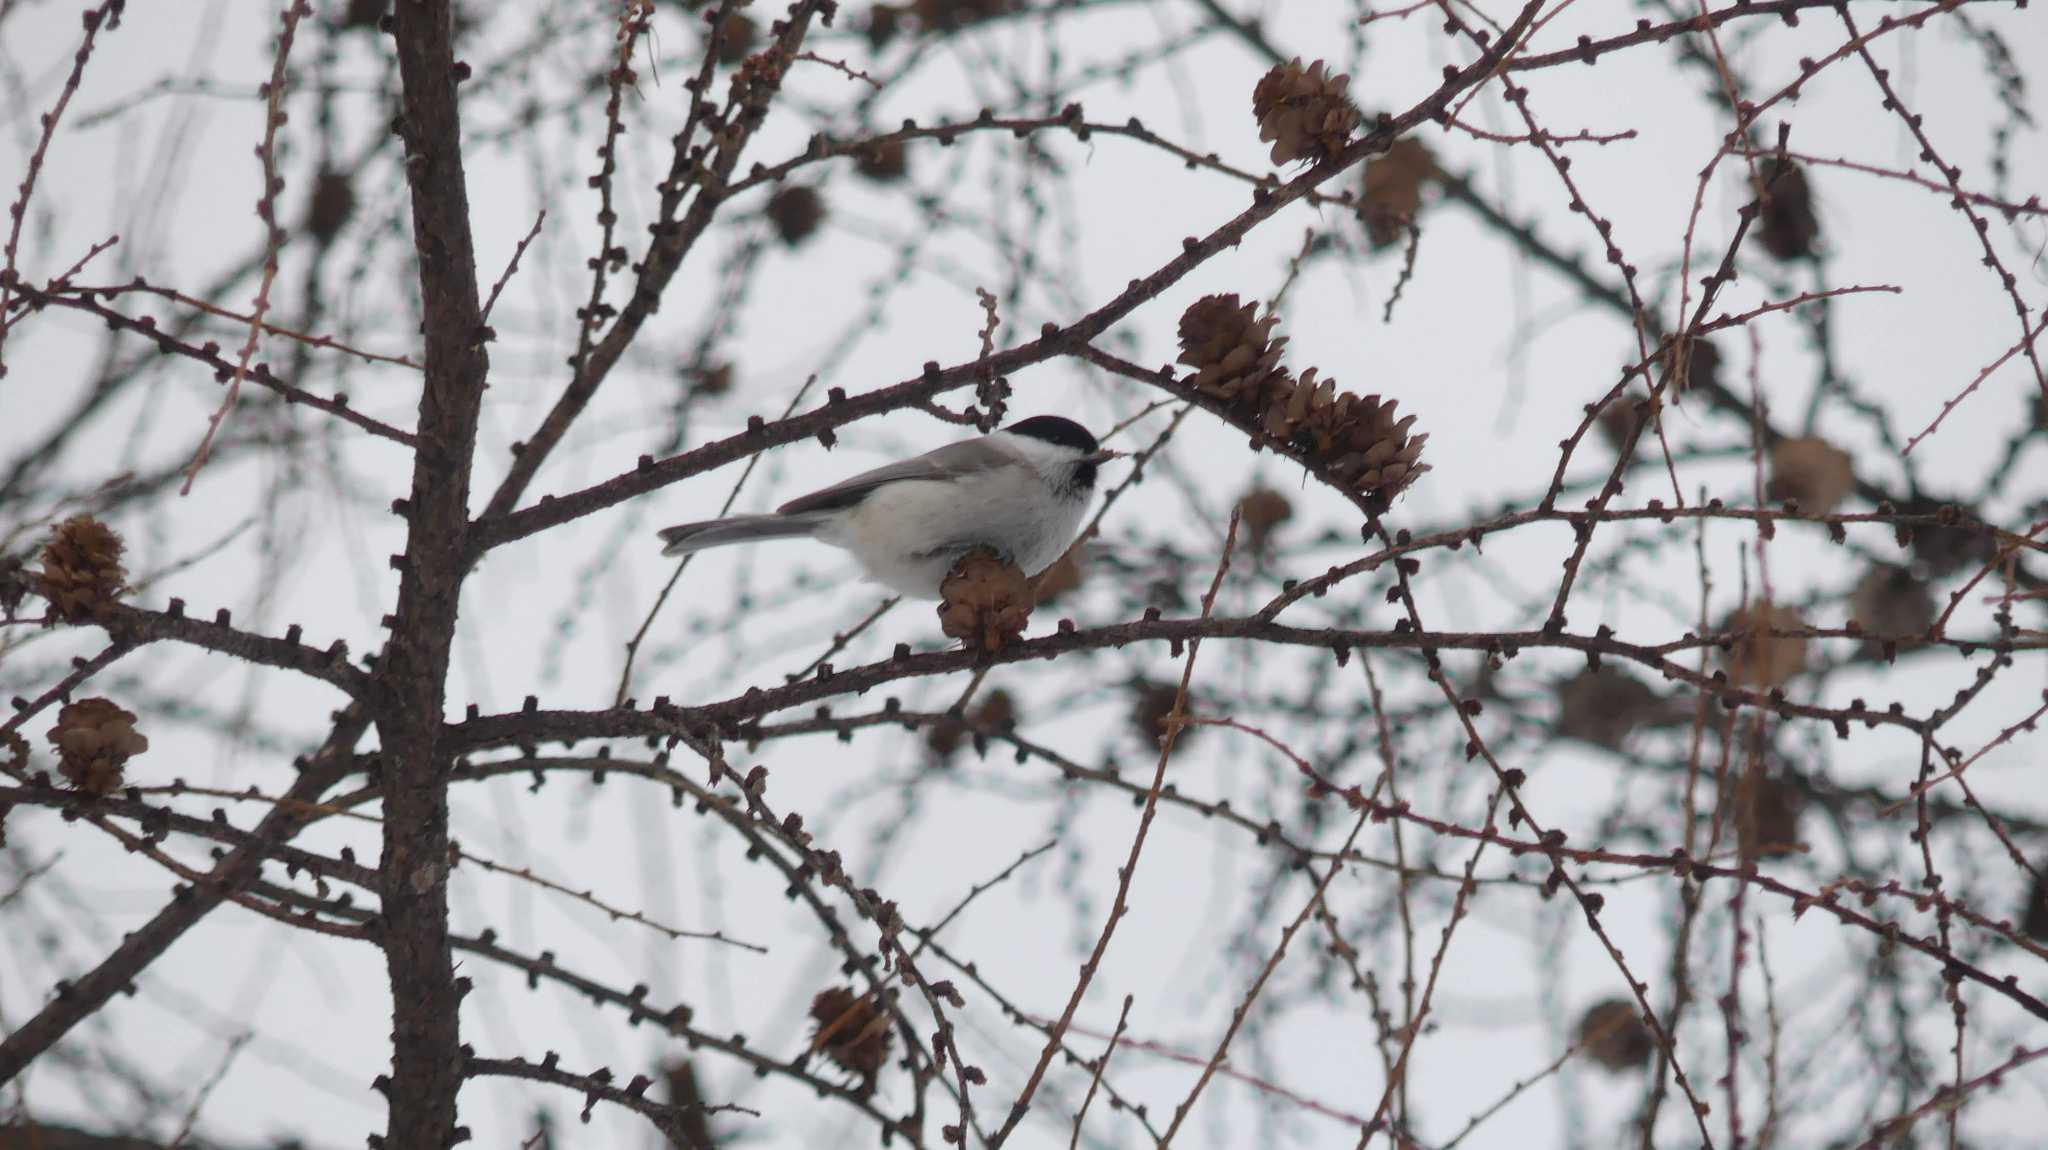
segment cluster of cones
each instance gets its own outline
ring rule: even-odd
[[[1394,401],[1337,390],[1334,379],[1317,380],[1314,368],[1297,377],[1279,362],[1285,339],[1273,337],[1276,315],[1257,316],[1257,303],[1243,303],[1235,293],[1203,297],[1187,309],[1179,322],[1180,363],[1194,369],[1191,386],[1220,405],[1221,413],[1354,492],[1382,502],[1399,493],[1429,467],[1417,461],[1428,435],[1410,435],[1415,416],[1396,417]]]

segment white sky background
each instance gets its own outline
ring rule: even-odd
[[[1004,301],[1002,344],[1083,315],[1248,204],[1245,186],[1124,139],[1041,137],[1068,177],[1034,206],[1015,196],[1017,143],[1001,134],[911,152],[914,185],[950,200],[947,226],[930,230],[904,197],[831,170],[825,230],[795,253],[776,248],[720,353],[739,364],[736,392],[692,412],[692,445],[781,412],[808,374],[854,393],[974,356],[982,315],[973,287],[1007,288],[1019,243],[1057,271],[1061,288]],[[1395,509],[1390,527],[1450,524],[1541,493],[1561,440],[1633,355],[1628,329],[1449,204],[1428,211],[1414,281],[1383,323],[1399,255],[1311,263],[1282,309],[1289,362],[1398,399],[1428,432],[1431,471]],[[802,1006],[837,974],[815,924],[719,827],[645,784],[559,779],[534,795],[517,779],[457,790],[454,832],[463,845],[672,923],[772,945],[767,957],[659,935],[470,867],[452,881],[457,926],[695,1010],[697,1026],[785,1056],[802,1047]],[[769,794],[921,924],[1046,839],[1061,846],[980,902],[944,936],[1026,1011],[1055,1016],[1105,908],[1137,817],[1131,804],[997,754],[931,775],[917,734],[878,730],[776,745]],[[123,240],[81,279],[200,285],[259,243],[256,86],[271,67],[269,4],[136,4],[96,51],[42,176],[21,263],[40,282],[116,231]],[[92,1026],[186,1097],[211,1075],[230,1035],[257,1034],[207,1104],[202,1129],[241,1142],[292,1131],[316,1146],[354,1146],[385,1121],[369,1083],[389,1058],[382,956],[367,945],[302,936],[230,907],[190,933]],[[652,528],[715,513],[739,472],[731,467],[498,550],[468,584],[450,710],[608,706],[628,639],[668,574]],[[500,20],[474,45],[467,164],[481,275],[492,280],[543,206],[547,227],[497,311],[475,506],[562,386],[591,253],[602,92],[537,134],[515,131],[486,62],[529,35],[535,18]],[[2017,338],[2017,321],[1944,195],[1839,170],[1814,171],[1831,284],[1900,285],[1837,305],[1840,369],[1908,435]],[[1269,890],[1270,862],[1242,832],[1169,808],[1154,826],[1125,921],[1077,1021],[1106,1034],[1128,993],[1134,1035],[1203,1056],[1308,887],[1298,876]],[[1417,1115],[1432,1146],[1556,1056],[1579,1009],[1623,984],[1573,911],[1489,887],[1458,932],[1411,1076]],[[400,450],[350,435],[335,439],[351,483],[298,485],[272,524],[146,589],[141,603],[233,608],[239,626],[376,650],[403,524],[383,510],[410,478]],[[1519,76],[1547,129],[1640,133],[1622,144],[1571,146],[1572,170],[1668,319],[1679,238],[1725,121],[1667,46]],[[700,558],[650,641],[633,693],[695,703],[779,684],[879,601],[832,552],[787,545]],[[1164,541],[1195,555],[1189,586],[1204,586],[1230,502],[1259,477],[1298,501],[1278,573],[1312,575],[1360,550],[1305,544],[1324,524],[1355,540],[1350,511],[1201,412],[1173,440],[1171,464],[1116,505],[1106,549],[1135,558]],[[677,363],[700,336],[728,257],[759,229],[759,194],[731,203],[624,364],[527,495],[569,492],[619,472],[666,437]],[[15,810],[9,844],[64,864],[28,894],[42,918],[73,930],[49,956],[16,936],[0,969],[0,1010],[15,1023],[162,905],[167,876],[45,811]],[[1280,1005],[1233,1063],[1338,1110],[1371,1112],[1383,1085],[1362,996],[1307,993],[1324,957],[1306,930],[1268,995]],[[483,1054],[611,1066],[621,1082],[681,1050],[620,1014],[469,959],[463,1034]],[[1246,168],[1265,164],[1248,103],[1264,62],[1214,34],[1163,66],[1082,93],[1090,119],[1146,125]],[[1151,763],[1128,724],[1127,682],[1178,673],[1168,651],[1136,648],[991,675],[1020,698],[1024,733],[1087,762]],[[1446,631],[1532,626],[1549,602],[1570,533],[1540,526],[1490,540],[1484,561],[1433,554],[1420,584],[1426,620]],[[1969,186],[1985,191],[1996,101],[1980,48],[1941,23],[1875,50]],[[1826,918],[1763,904],[1790,1056],[1838,1042],[1867,949]],[[1361,243],[1355,223],[1296,205],[1119,325],[1108,342],[1143,364],[1170,362],[1180,310],[1212,290],[1270,297],[1309,227]],[[324,732],[331,692],[167,648],[125,663],[134,701],[186,699],[296,741]],[[133,464],[189,455],[219,394],[204,371],[173,361],[63,462],[81,489]],[[0,445],[34,443],[97,369],[98,325],[49,315],[9,336]],[[1700,607],[1690,534],[1633,554],[1626,583],[1601,578],[1574,597],[1571,626],[1658,642],[1689,630]],[[0,51],[23,90],[0,93],[0,183],[12,189],[77,40],[77,4],[27,2],[0,25]],[[1248,738],[1211,729],[1175,758],[1178,787],[1277,818],[1332,850],[1349,824],[1335,809],[1312,831],[1289,767]],[[271,466],[223,461],[153,515],[115,520],[146,574],[242,524],[282,477]],[[620,162],[621,239],[636,256],[681,107],[690,27],[665,8]],[[1473,1132],[1469,1147],[1592,1145],[1632,1111],[1642,1083],[1572,1067]],[[1035,20],[939,49],[877,120],[960,118],[1009,91],[981,52],[1045,69],[1044,27]],[[1794,148],[1901,168],[1916,151],[1863,70],[1827,71],[1790,111]],[[1583,841],[1605,811],[1668,793],[1617,755],[1515,744],[1533,810]],[[907,413],[769,455],[739,499],[755,510],[959,430]],[[2000,371],[1913,456],[1924,486],[1943,493],[1977,490],[2030,401],[2024,365]],[[868,1120],[710,1058],[705,1091],[766,1115],[723,1125],[757,1148],[872,1145]],[[1598,253],[1541,157],[1430,130],[1421,136],[1561,250]],[[462,1115],[481,1146],[517,1146],[545,1104],[564,1147],[645,1145],[645,1123],[608,1107],[579,1127],[576,1095],[526,1084],[474,1083]],[[290,753],[253,751],[141,705],[152,746],[132,778],[281,790]],[[1815,376],[1805,332],[1781,315],[1722,342],[1725,380],[1796,424]],[[1451,61],[1438,18],[1375,24],[1352,90],[1368,108],[1407,108]],[[329,269],[330,329],[382,353],[417,352],[415,321],[388,265],[352,284],[347,251]],[[1330,673],[1310,657],[1216,644],[1202,650],[1196,692],[1227,714]],[[1085,14],[1062,35],[1061,67],[1113,60],[1197,25],[1194,3],[1129,3]],[[1101,430],[1151,399],[1133,385],[1055,361],[1014,377],[1014,413],[1066,412]],[[1417,806],[1474,824],[1490,780],[1438,723],[1400,743]],[[1661,1008],[1673,883],[1659,877],[1607,888],[1606,924]],[[1968,682],[1974,666],[1939,657],[1830,675],[1819,697],[1929,710]],[[1836,745],[1822,730],[1784,739],[1832,782],[1903,788],[1918,763],[1913,740],[1879,730]],[[1039,1046],[965,984],[964,1043],[990,1076],[977,1110],[998,1120]],[[1809,12],[1798,27],[1727,40],[1753,91],[1769,92],[1842,38],[1833,16]],[[1970,1109],[1978,1146],[2023,1146],[2048,1124],[2048,1072],[2035,1065]],[[1781,599],[1840,591],[1861,569],[1816,532],[1786,528],[1769,551]],[[416,376],[318,357],[309,385],[404,427],[413,421]],[[1718,920],[1686,1059],[1723,1138],[1719,1024],[1727,926]],[[1940,840],[1956,888],[1994,917],[2017,914],[2021,886],[1982,833]],[[1266,32],[1288,51],[1350,60],[1349,3],[1265,3]],[[2048,818],[2037,734],[1990,752],[1970,774],[1984,799]],[[388,42],[354,34],[342,46],[344,151],[376,129]],[[1973,750],[2036,704],[2048,660],[2027,656],[1948,731]],[[1267,1099],[1219,1079],[1178,1145],[1252,1146]],[[602,66],[603,23],[562,33],[527,74],[556,98]],[[1193,1082],[1190,1068],[1124,1049],[1111,1076],[1163,1120]],[[1853,1085],[1864,1053],[1851,1047],[1788,1086],[1789,1137]],[[387,157],[359,171],[350,245],[404,217],[404,185]],[[940,640],[927,605],[903,605],[834,662],[846,667]],[[1399,951],[1378,875],[1338,912],[1383,979]],[[1706,187],[1692,277],[1717,261],[1745,192],[1727,163]],[[2044,1031],[1972,991],[1972,1072]],[[1545,30],[1539,49],[1626,29],[1640,13],[1613,0],[1580,0]],[[121,1118],[132,1100],[77,1097],[58,1073],[31,1072],[26,1090],[37,1115]],[[1062,1146],[1086,1073],[1056,1065],[1046,1109],[1012,1145]],[[1710,530],[1714,618],[1739,601],[1750,532]],[[2042,226],[1993,222],[1993,240],[2038,309]],[[1972,6],[2035,73],[2048,64],[2040,14]],[[1856,452],[1862,474],[1896,486],[1901,464],[1837,409],[1821,430]],[[1511,663],[1503,688],[1544,717],[1543,684],[1578,662],[1536,652]],[[1673,448],[1745,441],[1728,417],[1686,407],[1666,418]],[[290,219],[311,185],[312,105],[292,102]],[[1749,500],[1746,459],[1686,469],[1686,492]],[[784,110],[757,136],[749,160],[792,156],[817,124]],[[59,634],[9,659],[10,694],[39,669],[97,645]],[[870,282],[892,283],[904,238],[928,232],[929,253],[864,326]],[[1295,1108],[1288,1145],[1350,1147],[1356,1130]],[[2028,134],[2012,150],[2013,199],[2048,184],[2048,153]],[[1033,622],[1111,623],[1115,603],[1096,585]],[[854,82],[814,64],[795,74],[807,108],[841,105]],[[1242,561],[1217,610],[1254,610],[1275,580]],[[1782,867],[1807,889],[1840,871],[1839,836]],[[1411,662],[1381,657],[1391,706],[1433,697]],[[307,844],[375,855],[374,827],[322,826]],[[1979,959],[2042,987],[2042,965],[1994,939]],[[1142,1131],[1097,1101],[1098,1146],[1138,1145]],[[1307,625],[1385,590],[1377,580],[1288,616]],[[852,3],[819,51],[863,58]],[[1491,88],[1469,116],[1494,131],[1522,130]],[[1469,850],[1409,832],[1407,847],[1455,869]],[[907,707],[941,708],[963,680],[905,688]],[[1304,754],[1340,747],[1352,731],[1287,729]],[[1367,723],[1356,663],[1327,688]],[[1763,301],[1772,272],[1732,286],[1725,311]],[[1637,471],[1625,500],[1670,499],[1668,481]],[[258,554],[271,530],[303,553],[281,570]],[[303,273],[288,257],[277,307],[294,315]],[[2025,480],[1987,517],[2024,525]],[[1901,821],[1869,836],[1867,863],[1905,840]],[[1603,474],[1611,456],[1590,440],[1573,474]],[[1672,1104],[1659,1145],[1695,1144]],[[1426,955],[1443,925],[1437,898],[1416,933]],[[760,604],[739,628],[721,626],[744,590]],[[556,632],[590,568],[588,609]],[[1856,5],[1863,26],[1916,5]],[[1925,1046],[1940,1052],[1953,1035],[1936,1009]],[[1389,858],[1388,829],[1372,827],[1360,849]],[[1908,977],[1934,986],[1935,964],[1908,956]],[[1275,904],[1239,943],[1254,900]],[[2048,467],[2038,438],[2018,467]],[[1855,538],[1893,557],[1884,531]]]

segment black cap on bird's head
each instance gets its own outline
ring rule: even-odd
[[[1002,429],[1011,434],[1032,438],[1056,445],[1071,448],[1083,454],[1094,454],[1099,448],[1098,442],[1094,436],[1078,423],[1060,416],[1041,415],[1028,418]]]
[[[1081,458],[1073,464],[1068,481],[1070,489],[1082,493],[1091,492],[1096,481],[1098,464],[1118,453],[1102,451],[1096,438],[1080,424],[1060,416],[1041,415],[1024,419],[1002,430],[1010,434],[1035,440],[1074,451]]]

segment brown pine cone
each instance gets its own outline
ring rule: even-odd
[[[817,993],[808,1012],[815,1023],[810,1048],[813,1052],[822,1051],[834,1063],[871,1084],[887,1060],[891,1039],[888,1014],[872,996],[860,994],[847,987],[832,987]]]
[[[970,733],[1000,731],[1014,726],[1018,715],[1015,701],[1008,691],[998,688],[987,693],[964,721],[949,714],[928,729],[926,737],[927,747],[942,761],[955,753]]]
[[[1618,1073],[1646,1066],[1657,1049],[1654,1037],[1642,1020],[1637,1004],[1628,999],[1614,998],[1597,1003],[1584,1012],[1578,1028],[1578,1041],[1589,1057],[1607,1069]]]
[[[1888,639],[1900,644],[1910,643],[1927,633],[1938,616],[1936,604],[1928,586],[1908,569],[1887,565],[1875,565],[1859,582],[1850,597],[1851,618],[1869,637],[1858,652],[1868,658],[1882,654],[1882,640]]]
[[[1006,690],[998,688],[987,693],[972,714],[976,726],[986,730],[1000,730],[1014,726],[1017,720],[1018,712],[1014,697]]]
[[[822,198],[816,189],[799,185],[784,188],[772,197],[767,206],[767,213],[780,238],[790,247],[796,247],[813,234],[825,218],[825,209]]]
[[[1377,395],[1361,396],[1340,392],[1311,410],[1301,429],[1309,442],[1308,452],[1357,492],[1390,498],[1405,488],[1430,467],[1417,461],[1429,435],[1410,435],[1416,416],[1395,417],[1395,400],[1383,400]]]
[[[1252,489],[1239,500],[1237,507],[1241,522],[1247,532],[1247,541],[1253,550],[1263,550],[1270,541],[1273,532],[1293,517],[1292,505],[1284,495],[1271,488],[1260,486]]]
[[[308,203],[305,228],[320,241],[331,241],[342,229],[354,213],[356,199],[349,176],[341,171],[323,167],[316,176]]]
[[[1132,720],[1141,738],[1148,746],[1156,748],[1165,737],[1167,722],[1179,693],[1177,684],[1160,682],[1141,682],[1135,685],[1136,696]],[[1199,727],[1184,724],[1176,737],[1175,745],[1177,749],[1184,748],[1189,740],[1198,733]],[[1195,711],[1191,697],[1185,706],[1184,719]]]
[[[1386,153],[1368,160],[1364,169],[1362,191],[1358,210],[1373,248],[1383,248],[1396,243],[1408,232],[1421,205],[1423,186],[1439,174],[1433,154],[1420,140],[1404,136],[1393,143]]]
[[[59,753],[59,773],[80,791],[95,795],[107,795],[122,786],[124,765],[128,759],[149,749],[149,739],[134,730],[135,715],[104,698],[93,697],[64,705],[46,737]]]
[[[1659,360],[1669,374],[1665,389],[1666,396],[1675,398],[1703,386],[1711,387],[1719,383],[1721,352],[1708,338],[1697,336],[1682,340],[1677,337],[1666,336],[1659,345]],[[1681,343],[1690,350],[1681,364],[1674,352]]]
[[[1597,670],[1588,669],[1557,684],[1558,709],[1557,734],[1618,751],[1630,734],[1640,727],[1665,722],[1673,713],[1669,700],[1649,685],[1623,672],[1604,666]]]
[[[1804,793],[1788,781],[1758,772],[1754,777],[1746,770],[1736,786],[1735,818],[1739,858],[1743,865],[1751,865],[1760,859],[1791,853],[1799,849],[1798,824],[1804,805]]]
[[[1321,60],[1304,69],[1299,58],[1272,68],[1256,85],[1251,105],[1260,126],[1260,140],[1272,143],[1271,159],[1276,165],[1301,160],[1317,163],[1342,150],[1361,121],[1360,113],[1347,94],[1349,76],[1327,73]]]
[[[986,549],[976,549],[961,558],[942,581],[938,613],[943,633],[970,648],[993,653],[1022,636],[1035,603],[1031,582],[1021,569]]]
[[[1178,362],[1196,370],[1189,383],[1204,393],[1257,411],[1266,405],[1261,400],[1269,394],[1292,394],[1292,382],[1278,362],[1286,339],[1271,336],[1279,318],[1271,313],[1256,319],[1257,303],[1242,303],[1235,293],[1205,296],[1186,308],[1177,328],[1181,350]]]
[[[871,48],[878,51],[886,47],[903,29],[904,9],[896,5],[877,3],[870,8],[867,14],[864,29]]]
[[[731,362],[721,362],[705,368],[695,376],[695,386],[701,394],[715,396],[725,394],[731,390],[735,379],[735,368]]]
[[[1196,370],[1188,382],[1198,391],[1224,402],[1237,425],[1259,432],[1363,495],[1391,498],[1429,468],[1417,461],[1428,436],[1408,433],[1415,417],[1395,418],[1395,402],[1338,391],[1333,380],[1318,380],[1313,368],[1296,380],[1279,362],[1285,339],[1272,336],[1278,317],[1255,318],[1256,304],[1243,304],[1235,293],[1202,297],[1184,312],[1179,325],[1180,363]]]
[[[902,180],[907,174],[907,148],[902,140],[888,140],[863,148],[856,156],[856,170],[861,176],[878,183],[891,183]]]
[[[720,63],[730,66],[739,64],[751,54],[759,38],[758,25],[752,17],[740,12],[732,12],[727,15],[719,27],[717,50]]]
[[[1983,521],[1972,506],[1949,504],[1938,497],[1922,496],[1901,501],[1895,508],[1900,514],[1920,516],[1935,515],[1940,521],[1934,526],[1912,526],[1907,542],[1917,562],[1932,574],[1946,574],[1990,561],[1996,550],[1995,540],[1981,529],[1962,525],[1969,521]]]
[[[1758,164],[1756,176],[1763,190],[1760,212],[1756,225],[1758,238],[1770,255],[1781,262],[1809,257],[1820,232],[1810,186],[1802,168],[1792,161],[1769,157]]]
[[[2048,878],[2037,877],[2032,887],[2031,896],[2025,912],[2021,928],[2025,935],[2038,941],[2048,942]],[[2048,865],[2037,868],[2044,873],[2048,873]]]
[[[1780,686],[1806,668],[1808,638],[1802,635],[1773,635],[1766,632],[1805,630],[1806,624],[1797,611],[1762,601],[1731,612],[1720,629],[1733,635],[1733,644],[1724,657],[1730,679],[1737,684],[1764,690]]]
[[[1766,489],[1767,496],[1775,501],[1796,500],[1803,512],[1827,515],[1854,491],[1855,480],[1852,457],[1818,436],[1808,436],[1780,440],[1770,451],[1771,474]]]
[[[922,31],[935,33],[954,31],[1003,13],[1011,7],[1012,0],[913,0],[911,7]]]
[[[120,560],[125,547],[117,533],[90,515],[79,515],[59,524],[41,552],[42,569],[38,577],[38,589],[49,603],[44,622],[88,622],[97,616],[103,607],[116,601],[125,590],[125,572]]]
[[[1600,409],[1597,427],[1604,441],[1618,453],[1632,436],[1636,436],[1636,450],[1645,450],[1644,441],[1649,440],[1654,446],[1655,434],[1650,422],[1653,409],[1649,395],[1635,389],[1629,389]],[[1638,436],[1637,427],[1643,428]]]

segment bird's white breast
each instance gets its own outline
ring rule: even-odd
[[[1033,473],[1038,468],[1020,460],[1020,465],[949,481],[904,480],[882,487],[819,532],[818,538],[848,550],[874,580],[908,596],[936,599],[940,582],[961,553],[982,545],[1004,552],[1030,575],[1038,573],[1058,559],[1072,539],[1090,500],[1086,491],[1055,497],[1055,489]]]

